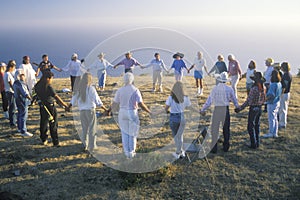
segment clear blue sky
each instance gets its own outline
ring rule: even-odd
[[[299,49],[300,43],[300,11],[300,0],[253,0],[249,1],[235,0],[188,0],[184,1],[174,0],[88,0],[11,0],[1,2],[1,16],[0,20],[2,33],[0,40],[8,41],[8,35],[14,34],[18,37],[22,37],[22,31],[33,32],[42,29],[52,34],[57,34],[55,39],[66,42],[66,46],[72,47],[66,37],[72,35],[78,41],[84,31],[85,42],[79,41],[78,46],[72,48],[76,50],[82,48],[91,49],[101,41],[95,39],[97,35],[103,39],[124,30],[148,26],[170,28],[187,34],[199,41],[211,54],[214,59],[219,52],[225,55],[232,52],[239,58],[243,66],[246,66],[251,58],[256,59],[264,67],[264,58],[271,56],[278,61],[289,60],[295,68],[300,67]],[[0,46],[0,60],[5,49]],[[24,48],[22,53],[28,49]],[[51,51],[46,48],[46,52]]]

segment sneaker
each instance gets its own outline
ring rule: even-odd
[[[42,145],[47,145],[48,144],[48,140],[44,140],[46,141],[42,141]]]
[[[266,138],[273,138],[273,134],[269,133],[267,134],[265,134],[261,137]]]
[[[21,129],[20,131],[18,128],[17,133],[21,133]]]
[[[21,136],[26,137],[32,137],[34,135],[28,132],[24,132],[26,133],[22,133]]]
[[[153,88],[151,91],[154,92],[156,92],[156,89]]]
[[[203,89],[200,89],[199,94],[199,96],[203,95]]]
[[[180,154],[178,154],[176,152],[172,153],[172,154],[176,160],[180,158]]]
[[[180,158],[185,158],[186,156],[185,151],[182,151],[180,155]]]
[[[279,137],[277,133],[276,135],[273,135],[273,138],[278,138]]]
[[[160,87],[159,92],[162,93],[163,91],[162,87],[161,89]]]

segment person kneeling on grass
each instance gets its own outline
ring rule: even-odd
[[[102,108],[107,112],[108,110],[103,104],[100,98],[97,93],[96,89],[92,85],[92,75],[89,73],[85,73],[82,77],[78,86],[79,87],[72,98],[69,107],[78,105],[80,113],[80,117],[82,129],[82,137],[84,145],[86,150],[92,151],[96,149],[97,129],[96,131],[97,126],[96,115],[96,109],[95,111],[96,106],[100,106]]]
[[[21,69],[16,71],[15,76],[15,81],[13,85],[15,99],[18,112],[17,115],[17,122],[18,132],[20,132],[23,137],[31,137],[34,135],[30,133],[28,133],[26,127],[26,123],[28,115],[28,106],[31,102],[31,98],[27,84],[25,82],[25,75],[24,70]]]
[[[186,107],[191,106],[191,104],[190,100],[188,96],[185,96],[183,88],[183,83],[179,81],[177,81],[173,86],[172,90],[170,95],[166,101],[166,105],[165,109],[167,113],[168,112],[170,107],[170,127],[172,131],[172,135],[173,135],[176,147],[176,152],[172,155],[177,159],[181,157],[185,157],[185,152],[183,148],[183,135],[185,127],[186,122],[184,116],[184,111]]]
[[[40,137],[44,146],[48,143],[47,137],[48,138],[47,132],[48,130],[48,124],[49,122],[50,134],[52,139],[53,145],[53,146],[58,147],[60,147],[58,137],[58,130],[57,132],[58,125],[57,112],[54,101],[56,100],[56,102],[60,105],[65,108],[66,111],[69,111],[68,105],[57,95],[55,91],[51,85],[53,80],[53,73],[49,71],[46,71],[38,82],[34,87],[38,98],[40,100],[38,100],[40,107]]]
[[[259,147],[260,141],[260,119],[262,111],[262,106],[264,103],[266,98],[265,95],[265,90],[264,86],[265,78],[263,77],[261,72],[255,72],[253,77],[252,75],[251,78],[254,82],[254,84],[251,88],[247,99],[242,106],[239,107],[235,109],[235,112],[239,112],[245,108],[245,107],[249,106],[248,121],[248,125],[247,127],[250,138],[250,143],[249,147],[254,149]]]

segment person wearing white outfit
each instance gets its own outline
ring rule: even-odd
[[[247,77],[246,78],[246,85],[247,95],[248,95],[254,83],[253,79],[256,69],[256,65],[255,61],[251,60],[248,65],[247,71],[243,76]]]
[[[271,75],[273,70],[274,70],[273,66],[274,60],[272,58],[268,58],[265,60],[265,64],[267,68],[265,72],[264,73],[264,77],[266,81],[265,84],[264,82],[266,89],[266,91],[267,93],[271,82]],[[264,112],[267,112],[267,104],[265,104],[265,107]]]
[[[194,77],[196,81],[197,92],[197,96],[199,96],[203,94],[203,82],[202,80],[204,76],[203,71],[205,68],[206,73],[209,74],[206,65],[206,61],[203,57],[203,53],[199,51],[198,53],[197,51],[197,56],[194,61],[193,65],[190,67],[189,71],[194,68],[195,68],[194,73]]]
[[[24,56],[23,59],[23,64],[20,65],[18,69],[20,69],[24,70],[25,75],[26,79],[26,83],[28,87],[30,95],[31,95],[35,84],[37,83],[36,76],[36,72],[33,68],[30,62],[30,57],[28,56]]]
[[[124,153],[127,158],[131,158],[135,157],[136,153],[136,147],[137,139],[139,132],[139,127],[140,123],[138,113],[138,107],[140,106],[142,110],[143,110],[150,114],[152,112],[148,108],[144,103],[140,92],[138,88],[133,85],[134,77],[133,73],[127,72],[124,76],[124,86],[118,89],[115,95],[111,109],[114,111],[119,107],[118,121],[122,136],[122,141]]]
[[[237,94],[237,86],[242,74],[241,68],[239,62],[235,59],[234,55],[230,54],[228,57],[229,62],[228,67],[228,73],[231,78],[231,85],[234,91],[236,98],[238,97]]]
[[[92,151],[96,149],[97,131],[96,110],[96,106],[102,107],[105,111],[109,111],[103,104],[100,98],[97,93],[96,89],[91,85],[92,81],[92,75],[89,73],[84,73],[80,81],[79,87],[73,96],[69,105],[69,109],[72,106],[78,106],[80,113],[80,117],[82,129],[82,140],[86,150]]]
[[[145,68],[152,66],[153,68],[153,86],[152,91],[155,92],[156,90],[156,83],[158,83],[159,87],[159,91],[162,92],[163,92],[162,83],[163,71],[164,69],[167,73],[168,71],[168,70],[165,65],[163,60],[160,58],[160,54],[159,53],[155,53],[154,55],[155,59],[152,60],[149,64],[144,67]]]
[[[290,67],[289,63],[285,62],[284,61],[281,65],[281,70],[283,71],[282,82],[281,80],[283,92],[281,95],[280,99],[279,118],[279,129],[286,128],[287,122],[287,116],[289,103],[290,97],[290,91],[292,80],[292,76],[290,72]]]
[[[71,88],[73,92],[75,87],[77,90],[77,82],[79,82],[81,76],[83,71],[81,66],[81,62],[82,61],[78,60],[78,56],[75,52],[73,55],[72,53],[71,59],[63,69],[62,67],[62,70],[70,73],[71,87]]]
[[[109,67],[113,67],[113,65],[104,58],[105,54],[101,52],[98,56],[99,59],[98,59],[90,66],[86,69],[90,72],[95,70],[97,74],[98,80],[98,85],[102,91],[103,91],[105,87],[106,77],[106,69]]]

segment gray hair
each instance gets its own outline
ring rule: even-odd
[[[125,85],[132,84],[134,80],[134,77],[133,73],[129,72],[125,73],[125,74],[123,78],[124,78],[124,83]]]
[[[235,60],[235,56],[233,54],[229,54],[228,57],[228,59],[232,58],[230,59]]]

